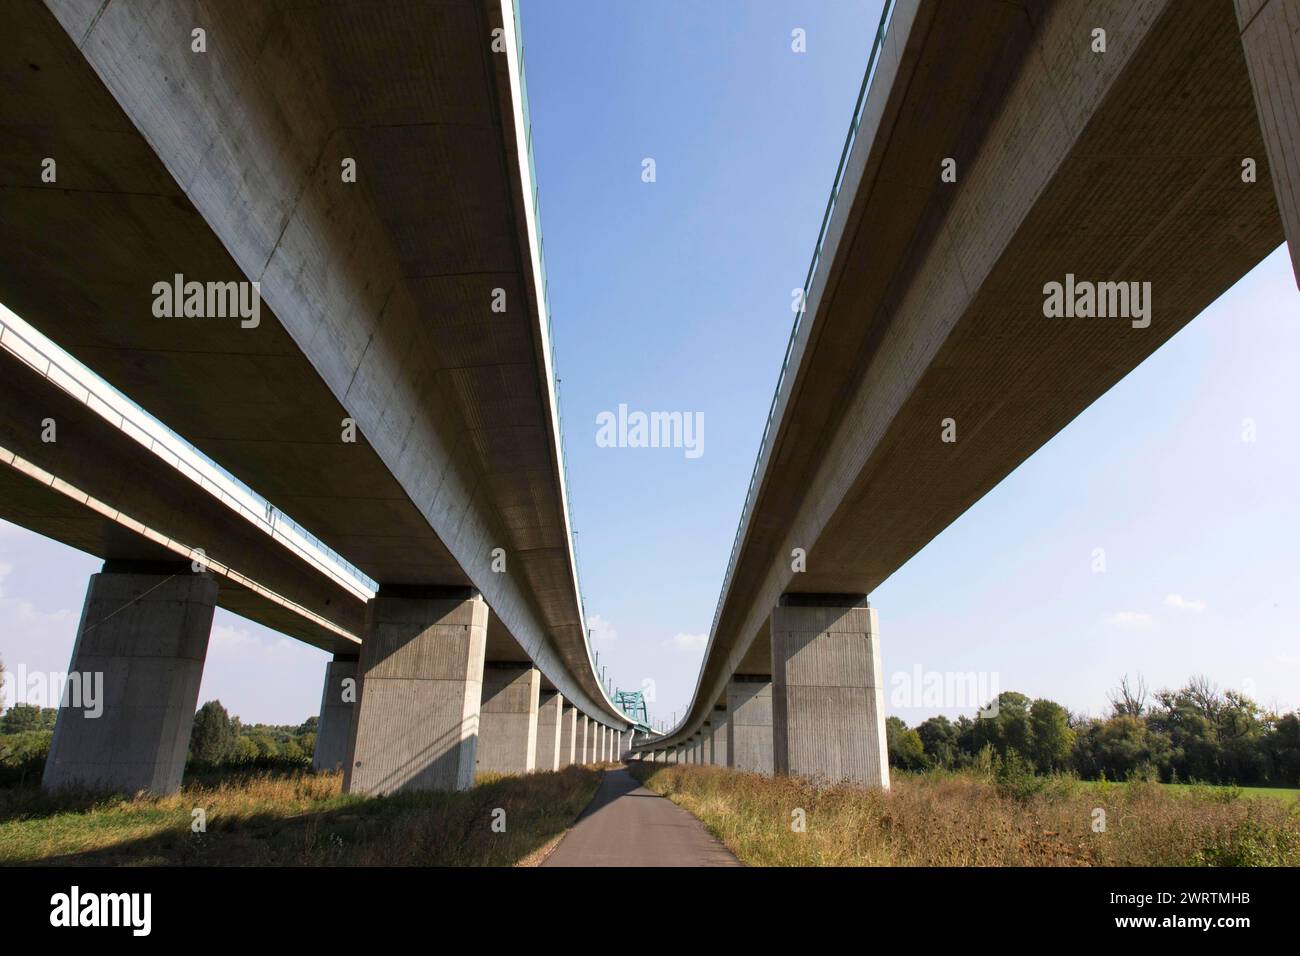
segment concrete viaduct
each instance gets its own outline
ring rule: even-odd
[[[323,690],[319,760],[344,765],[347,790],[368,793],[470,786],[477,770],[518,772],[617,757],[631,746],[632,723],[605,695],[591,661],[573,553],[517,15],[510,0],[369,4],[95,0],[20,0],[0,6],[5,81],[0,91],[0,300],[31,327],[5,322],[0,515],[106,559],[90,583],[69,671],[105,673],[105,713],[96,721],[62,708],[44,782],[172,792],[179,784],[215,604],[334,652]],[[258,315],[159,310],[158,285],[254,283]],[[53,343],[127,398],[110,412],[45,342]],[[195,455],[140,438],[156,418]],[[43,420],[57,423],[58,441],[43,441]]]
[[[996,3],[899,0],[887,7],[805,288],[805,309],[792,333],[691,705],[677,728],[635,749],[641,760],[713,763],[752,771],[806,774],[888,787],[879,622],[866,596],[990,489],[1286,239],[1300,275],[1300,0],[1010,0]],[[1048,317],[1045,302],[1050,284],[1149,283],[1148,315]]]
[[[215,603],[333,652],[322,698],[322,762],[344,764],[349,791],[468,787],[476,770],[524,771],[622,755],[888,784],[878,618],[867,594],[1285,239],[1300,270],[1300,0],[891,0],[887,4],[788,345],[690,709],[667,736],[637,742],[593,671],[573,554],[518,24],[512,0],[311,4],[20,0],[0,6],[5,82],[0,88],[0,301],[214,463],[215,479],[166,446],[141,440],[134,412],[111,415],[57,372],[58,356],[12,323],[0,330],[6,415],[0,433],[0,514],[106,559],[89,588],[71,668],[108,674],[108,710],[98,723],[62,709],[45,781],[168,791],[178,787]],[[160,316],[154,289],[172,282],[256,283],[260,316]],[[1052,314],[1047,290],[1108,284],[1106,318],[1092,305]],[[43,419],[59,423],[59,442],[41,440]]]

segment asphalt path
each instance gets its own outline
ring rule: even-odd
[[[645,788],[625,769],[606,771],[592,802],[542,865],[592,867],[740,866],[739,861],[693,816],[667,799]]]

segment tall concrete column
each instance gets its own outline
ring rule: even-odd
[[[577,762],[578,712],[577,708],[565,703],[561,719],[562,731],[560,749],[560,768],[569,766]]]
[[[775,772],[824,778],[833,782],[846,780],[887,788],[889,784],[878,621],[875,610],[854,596],[788,594],[774,610],[771,617],[773,742]]]
[[[605,753],[607,733],[607,728],[602,724],[598,724],[596,738],[596,751],[595,762],[600,763],[605,761],[606,757]]]
[[[1274,188],[1297,282],[1300,287],[1300,0],[1235,0],[1238,23]]]
[[[476,591],[466,588],[381,586],[379,594],[368,603],[365,637],[359,662],[360,698],[355,710],[352,731],[351,762],[345,772],[344,790],[349,793],[383,794],[409,790],[462,790],[474,785],[488,608]]]
[[[335,654],[333,659],[327,666],[318,721],[317,737],[313,757],[313,768],[316,772],[342,770],[347,764],[352,720],[357,696],[358,655]]]
[[[593,718],[589,718],[587,741],[587,748],[584,762],[588,764],[593,764],[597,762],[598,758],[598,745],[599,723]]]
[[[541,674],[531,663],[491,662],[484,669],[477,761],[477,771],[510,774],[524,774],[534,770],[538,731],[538,712]]]
[[[71,659],[68,683],[60,706],[41,784],[48,790],[81,785],[95,789],[162,794],[176,793],[181,784],[218,589],[216,580],[208,573],[193,574],[189,562],[161,565],[108,562],[90,580]]]
[[[535,758],[534,769],[541,771],[554,771],[559,769],[561,765],[562,730],[564,702],[558,691],[541,691],[539,695]]]
[[[575,762],[579,764],[586,764],[590,762],[589,755],[589,737],[591,733],[591,721],[585,714],[579,713],[577,717],[576,748]]]
[[[717,766],[724,767],[728,766],[727,749],[728,725],[728,713],[726,704],[716,704],[710,721],[711,733],[711,745],[710,762]]]
[[[728,766],[737,770],[767,774],[773,774],[772,684],[771,675],[735,674],[728,683],[727,692],[728,719],[727,724],[727,748]]]

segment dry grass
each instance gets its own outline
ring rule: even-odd
[[[299,774],[240,776],[215,784],[187,784],[178,795],[167,797],[106,798],[89,795],[50,796],[33,789],[0,791],[0,864],[183,865],[530,865],[546,847],[554,844],[594,795],[601,774],[592,768],[571,767],[557,773],[541,773],[520,777],[485,777],[472,789],[459,793],[414,793],[375,799],[341,794],[341,774]],[[206,832],[193,833],[191,825],[196,807],[206,813]],[[504,810],[505,832],[492,829],[497,809]]]
[[[897,774],[889,793],[845,785],[827,786],[796,778],[772,778],[704,766],[643,766],[633,763],[633,770],[650,787],[692,812],[742,861],[751,865],[836,866],[885,865],[1024,866],[1300,865],[1300,807],[1280,801],[1240,799],[1235,791],[1216,787],[1174,793],[1152,783],[1098,788],[1067,778],[1051,779],[1039,791],[1016,796],[992,781],[968,774]],[[796,807],[806,814],[806,832],[791,829]],[[1105,810],[1105,832],[1093,832],[1096,807]]]

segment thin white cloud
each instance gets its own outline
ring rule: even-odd
[[[619,636],[611,623],[597,614],[589,616],[587,623],[593,643],[608,644],[615,642]]]
[[[1199,613],[1206,609],[1206,603],[1201,600],[1189,600],[1177,594],[1169,594],[1165,599],[1165,605],[1174,609]]]
[[[693,651],[704,649],[707,643],[707,634],[702,634],[679,633],[664,643],[676,649]]]
[[[1106,624],[1126,630],[1145,630],[1150,628],[1154,623],[1151,615],[1145,612],[1133,611],[1119,611],[1105,618]]]

